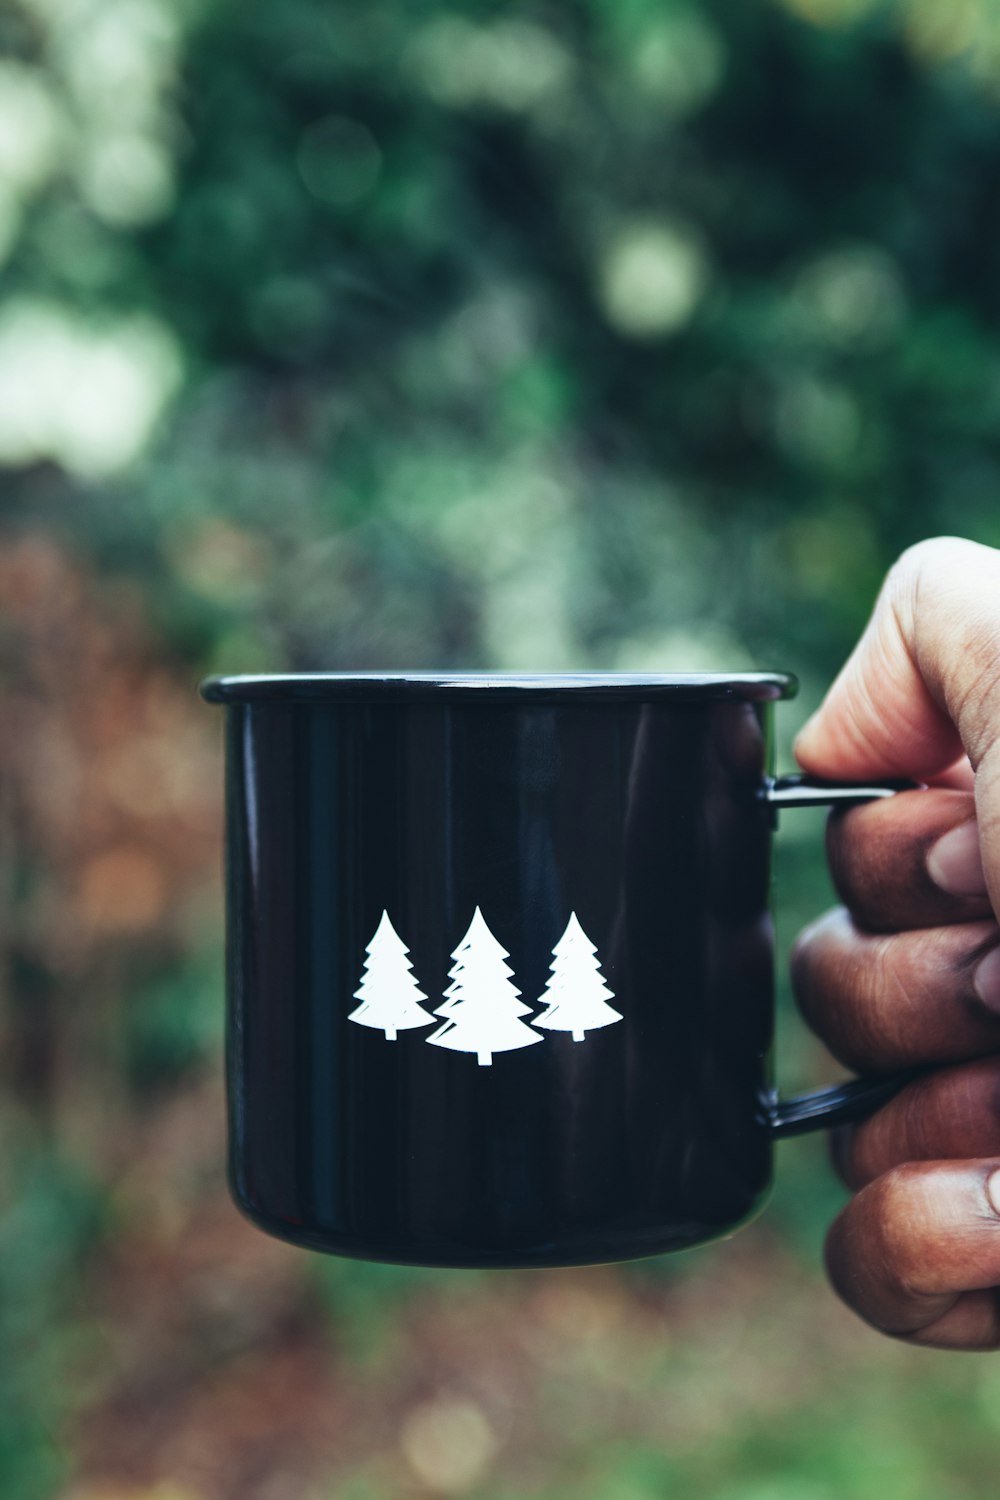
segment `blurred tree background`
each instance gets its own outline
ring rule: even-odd
[[[833,1302],[818,1265],[822,1228],[840,1200],[816,1141],[782,1148],[778,1194],[766,1218],[728,1245],[630,1268],[482,1277],[326,1262],[265,1239],[237,1218],[222,1184],[220,725],[193,695],[202,672],[293,668],[794,669],[805,690],[783,716],[784,747],[861,629],[882,572],[905,544],[943,530],[1000,543],[1000,14],[986,0],[369,0],[9,0],[0,14],[0,880],[0,1487],[6,1500],[396,1500],[396,1496],[563,1500],[833,1500],[994,1496],[1000,1401],[996,1363],[909,1351],[873,1336]],[[804,816],[783,831],[778,867],[783,939],[828,900],[819,820]],[[787,1016],[780,1066],[789,1083],[815,1081],[829,1067]]]

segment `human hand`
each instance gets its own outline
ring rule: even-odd
[[[827,1270],[842,1299],[877,1328],[916,1344],[969,1349],[1000,1348],[1000,928],[995,917],[1000,910],[1000,552],[958,538],[939,538],[909,549],[890,571],[863,637],[796,745],[796,756],[806,772],[831,778],[914,777],[930,788],[836,813],[828,825],[828,852],[841,906],[803,932],[793,951],[792,976],[797,999],[810,1025],[843,1062],[865,1073],[917,1064],[935,1064],[935,1070],[911,1083],[873,1117],[834,1136],[835,1161],[854,1197],[833,1225],[827,1241]]]

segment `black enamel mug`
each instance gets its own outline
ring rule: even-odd
[[[259,1227],[293,1242],[336,1254],[415,1264],[474,1267],[552,1266],[614,1261],[685,1248],[731,1232],[761,1209],[771,1183],[773,1144],[778,1136],[859,1117],[899,1088],[900,1077],[860,1080],[781,1104],[773,1087],[774,945],[769,896],[772,833],[780,807],[862,801],[895,793],[903,784],[846,787],[773,774],[772,705],[797,687],[787,674],[665,676],[311,675],[209,679],[201,692],[227,711],[227,1075],[230,1185],[237,1204]]]

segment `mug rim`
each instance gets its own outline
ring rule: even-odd
[[[212,675],[200,682],[199,691],[206,702],[227,705],[262,701],[327,702],[437,702],[442,701],[495,702],[499,699],[517,699],[527,702],[550,698],[584,701],[727,701],[770,702],[795,697],[799,684],[794,674],[782,672],[672,673],[637,674],[588,672],[560,673],[392,671],[388,672],[336,672]]]

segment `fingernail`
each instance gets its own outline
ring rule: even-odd
[[[975,971],[974,980],[974,988],[980,999],[987,1008],[1000,1013],[1000,947],[995,947],[981,960]]]
[[[973,818],[952,828],[931,847],[927,857],[927,867],[932,880],[942,891],[955,896],[980,896],[986,894],[987,889],[982,862],[977,820]]]
[[[995,1170],[989,1176],[986,1183],[986,1189],[987,1197],[994,1212],[1000,1217],[1000,1170]]]

